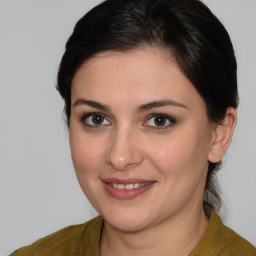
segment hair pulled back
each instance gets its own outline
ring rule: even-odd
[[[145,46],[158,47],[167,51],[175,59],[184,75],[189,79],[205,102],[208,117],[211,122],[218,123],[224,119],[228,107],[237,108],[238,103],[237,80],[236,72],[237,66],[233,48],[229,35],[223,25],[201,1],[197,0],[107,0],[95,7],[81,18],[77,23],[72,34],[66,44],[66,49],[60,64],[57,80],[57,88],[65,102],[65,112],[68,127],[71,113],[71,86],[74,75],[82,63],[101,51],[124,51]],[[219,209],[221,202],[219,192],[214,175],[220,167],[220,163],[209,163],[205,192],[204,203],[212,206],[215,210]]]

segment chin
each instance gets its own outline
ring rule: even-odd
[[[150,225],[153,221],[153,216],[150,216],[144,212],[142,212],[137,209],[131,209],[127,210],[123,209],[123,210],[115,212],[116,213],[103,213],[102,215],[105,221],[112,227],[118,230],[125,232],[137,232],[145,228]]]
[[[120,231],[125,232],[132,233],[139,232],[139,231],[144,229],[147,225],[145,224],[143,220],[138,220],[138,219],[134,221],[130,220],[113,220],[112,218],[108,221],[109,220],[105,220],[108,224],[109,225],[113,228]]]

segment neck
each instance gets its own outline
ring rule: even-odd
[[[112,256],[145,255],[149,256],[154,255],[163,256],[161,255],[175,256],[173,255],[185,256],[189,255],[199,242],[205,231],[208,224],[208,220],[204,212],[203,207],[193,207],[190,211],[178,216],[168,218],[160,223],[158,223],[151,227],[146,228],[137,232],[126,232],[118,230],[105,223],[102,234],[100,253],[101,256]]]

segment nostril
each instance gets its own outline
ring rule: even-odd
[[[141,153],[135,149],[134,150],[129,152],[125,152],[117,151],[118,152],[111,151],[106,154],[106,163],[112,165],[113,168],[117,170],[126,170],[134,167],[141,163],[143,159],[143,157]]]

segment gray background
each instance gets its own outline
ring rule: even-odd
[[[68,225],[84,222],[96,214],[87,201],[81,191],[74,173],[70,156],[68,141],[68,133],[64,126],[61,115],[63,106],[62,100],[54,89],[58,64],[63,53],[65,43],[72,30],[75,23],[81,16],[99,1],[87,0],[47,0],[43,1],[35,0],[0,0],[0,136],[0,253],[6,255],[16,248],[30,243],[39,238]],[[256,244],[256,206],[255,202],[256,190],[256,128],[256,78],[255,74],[256,46],[256,0],[206,0],[204,1],[225,25],[229,32],[233,41],[238,61],[238,76],[240,96],[240,104],[238,112],[238,124],[232,145],[224,161],[224,166],[219,175],[222,187],[225,206],[220,213],[224,222],[254,244]]]

